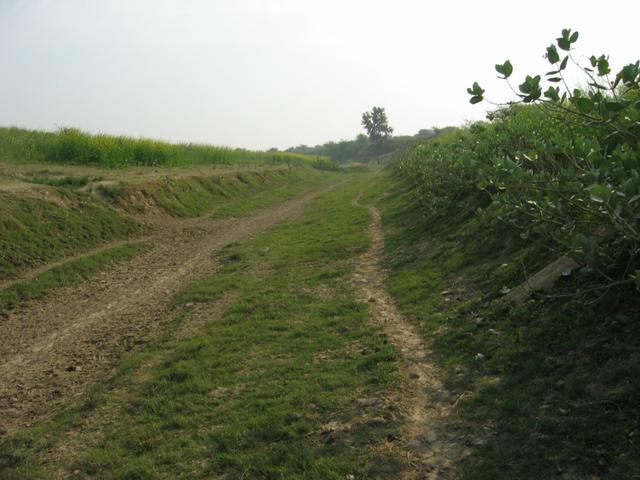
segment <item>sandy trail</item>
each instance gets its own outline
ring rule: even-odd
[[[406,459],[407,467],[399,478],[415,480],[451,479],[450,467],[463,453],[453,438],[452,432],[447,432],[443,425],[453,409],[446,389],[440,381],[438,373],[429,356],[431,352],[414,326],[400,313],[386,287],[386,274],[381,264],[384,253],[384,234],[382,228],[380,212],[374,207],[368,206],[373,220],[369,228],[372,241],[372,247],[359,258],[355,275],[363,291],[364,299],[371,304],[375,322],[382,325],[390,341],[401,351],[405,365],[403,371],[405,378],[404,386],[398,398],[390,399],[392,403],[399,405],[404,418],[405,424],[401,436],[401,446]],[[361,192],[352,203],[360,205]]]
[[[167,313],[173,295],[186,285],[214,272],[218,268],[213,253],[232,242],[249,238],[290,217],[301,214],[306,203],[338,185],[334,184],[241,218],[216,220],[207,217],[185,220],[164,220],[156,225],[157,231],[151,238],[153,245],[151,250],[94,277],[82,285],[63,289],[45,300],[28,304],[0,320],[0,436],[40,422],[55,413],[59,406],[71,399],[84,394],[93,383],[106,377],[126,352],[140,349],[160,336],[169,317]]]

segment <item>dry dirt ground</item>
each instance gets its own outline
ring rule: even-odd
[[[400,313],[386,287],[386,274],[382,266],[384,251],[384,234],[382,228],[380,211],[369,205],[372,221],[369,228],[372,241],[370,249],[359,258],[355,274],[356,282],[362,286],[363,298],[370,303],[374,321],[383,326],[389,339],[401,352],[404,363],[403,373],[405,378],[404,386],[396,397],[386,400],[390,403],[399,405],[405,425],[401,435],[401,445],[406,459],[407,467],[401,478],[415,480],[437,480],[453,478],[450,469],[453,460],[459,460],[465,453],[458,439],[454,438],[454,432],[448,428],[453,407],[451,397],[439,379],[439,375],[430,357],[431,351],[414,326]],[[358,206],[361,195],[353,200]]]
[[[243,240],[261,232],[285,219],[302,213],[304,205],[319,195],[336,186],[335,184],[241,218],[217,220],[206,217],[195,219],[155,219],[154,233],[149,240],[153,246],[151,250],[96,276],[79,286],[66,288],[44,300],[30,303],[12,312],[0,325],[0,435],[9,434],[19,429],[38,423],[54,414],[60,405],[85,394],[94,383],[107,377],[126,352],[139,349],[162,335],[173,295],[186,285],[214,272],[218,268],[214,253],[231,242]]]

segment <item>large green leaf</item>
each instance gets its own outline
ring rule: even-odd
[[[603,54],[598,60],[597,65],[598,70],[598,74],[599,76],[603,76],[609,74],[611,71],[608,60]]]
[[[484,94],[485,90],[481,88],[477,82],[474,82],[471,88],[468,88],[467,91],[470,95],[477,96],[481,96]]]
[[[510,77],[513,71],[513,67],[510,61],[506,60],[503,64],[496,64],[495,67],[496,71],[502,75],[504,79],[506,79]]]
[[[573,102],[581,113],[590,113],[594,110],[595,106],[594,102],[590,98],[582,97],[574,97]]]
[[[562,38],[558,38],[557,40],[557,44],[559,48],[566,51],[570,50],[571,46],[571,45],[568,39]]]
[[[562,70],[566,69],[568,62],[569,56],[565,56],[565,57],[562,61],[560,66],[560,70]]]
[[[594,184],[587,188],[589,192],[589,197],[593,202],[600,203],[604,203],[609,197],[611,192],[608,188],[603,185],[598,184]]]
[[[617,113],[623,110],[628,106],[628,102],[607,101],[604,105],[608,112]]]
[[[546,57],[551,64],[554,64],[561,60],[558,52],[556,46],[552,44],[548,47],[547,48],[547,53]]]
[[[559,87],[555,87],[555,88],[550,86],[545,92],[544,95],[547,98],[555,102],[559,101],[560,100],[559,93]]]

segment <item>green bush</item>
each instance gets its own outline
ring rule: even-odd
[[[639,253],[640,243],[640,61],[626,66],[612,79],[606,56],[590,57],[588,66],[583,66],[573,59],[572,46],[578,38],[577,33],[565,29],[556,44],[547,48],[547,57],[555,70],[545,75],[550,87],[543,93],[542,76],[528,76],[518,87],[518,100],[504,104],[488,115],[488,120],[421,145],[401,155],[396,162],[396,171],[414,180],[414,193],[428,216],[455,208],[480,209],[517,229],[522,238],[541,243],[560,254],[567,253],[586,264],[584,272],[597,272],[602,280],[593,288],[617,287],[634,283],[640,289]],[[587,88],[570,90],[565,80],[565,71],[571,64],[585,76]],[[476,82],[469,90],[472,104],[484,100],[484,90]],[[513,66],[508,60],[495,68],[507,82],[513,73]],[[567,52],[561,60],[558,49]]]

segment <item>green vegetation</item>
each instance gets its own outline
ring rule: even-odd
[[[464,479],[592,478],[623,479],[640,477],[638,430],[640,388],[634,380],[640,373],[640,314],[639,277],[640,186],[638,164],[640,152],[639,63],[629,65],[610,81],[606,57],[593,57],[583,70],[589,87],[574,91],[548,90],[543,103],[539,76],[528,76],[519,87],[520,102],[507,105],[490,114],[489,119],[418,145],[399,156],[388,176],[366,195],[380,204],[388,238],[386,246],[391,276],[388,284],[403,311],[431,341],[458,402],[456,426],[472,438],[469,457],[456,463]],[[576,259],[582,267],[564,272],[551,290],[537,292],[524,304],[510,308],[500,303],[501,296],[565,253]],[[556,45],[568,55],[561,60],[554,45],[546,51],[561,83],[577,34],[565,30]],[[469,91],[475,104],[483,99],[484,91],[477,83]],[[495,67],[507,79],[513,72],[513,66],[508,61]]]
[[[18,163],[42,163],[76,165],[88,165],[111,168],[131,166],[181,166],[254,163],[269,164],[307,164],[323,169],[335,168],[330,159],[286,152],[264,152],[235,149],[198,144],[173,144],[156,140],[104,135],[91,135],[74,128],[63,128],[55,132],[29,130],[13,128],[0,128],[0,159]]]
[[[99,200],[61,188],[50,195],[52,201],[10,193],[0,193],[0,274],[0,280],[12,278],[20,272],[57,259],[67,257],[109,241],[128,237],[141,231],[141,227],[135,222],[126,218]]]
[[[105,478],[261,478],[340,479],[349,478],[392,478],[401,466],[389,440],[398,426],[382,398],[399,383],[397,351],[386,343],[379,327],[367,323],[367,304],[357,300],[357,293],[350,283],[353,259],[370,245],[367,229],[370,219],[366,209],[354,206],[349,202],[368,181],[368,177],[322,196],[308,207],[306,216],[286,223],[247,243],[230,245],[219,254],[224,266],[219,273],[186,289],[176,298],[175,329],[189,324],[190,335],[171,335],[160,345],[128,360],[107,388],[99,389],[86,404],[68,409],[52,422],[0,443],[0,475],[4,478],[49,478],[52,469]],[[62,461],[45,463],[41,458],[69,439],[63,432],[74,429],[74,449],[66,450]]]
[[[544,75],[551,84],[543,93],[542,75],[527,75],[515,91],[519,98],[489,114],[488,120],[463,128],[429,132],[406,140],[385,136],[290,150],[331,156],[338,161],[376,158],[411,144],[375,182],[359,163],[342,169],[362,176],[314,201],[303,218],[289,221],[246,243],[228,245],[220,254],[221,271],[181,291],[174,300],[171,329],[161,343],[128,359],[106,385],[99,386],[84,404],[69,406],[53,420],[0,442],[0,475],[4,478],[48,478],[63,471],[104,478],[394,478],[403,466],[395,444],[398,413],[384,401],[399,387],[401,358],[378,327],[367,322],[367,310],[352,282],[353,261],[369,246],[367,210],[350,203],[357,191],[369,186],[362,202],[374,202],[382,211],[390,289],[401,311],[416,325],[441,369],[455,412],[442,427],[465,445],[468,455],[450,460],[459,477],[466,480],[561,478],[640,479],[640,294],[640,62],[629,64],[612,78],[607,56],[592,56],[585,67],[571,53],[579,34],[566,29],[545,54],[554,71]],[[98,192],[115,207],[136,213],[153,207],[176,216],[212,215],[219,217],[243,215],[339,177],[302,166],[232,173],[211,177],[164,178],[141,185],[100,185]],[[91,196],[58,188],[61,205],[3,194],[0,206],[0,274],[8,277],[21,269],[96,242],[130,234],[140,228]],[[19,140],[16,152],[52,155],[48,161],[131,164],[152,164],[158,159],[168,165],[224,163],[211,148],[85,135],[70,129],[54,134],[36,134],[39,142],[57,135],[52,148],[31,148],[28,140]],[[6,308],[83,277],[143,247],[135,246],[71,262],[0,292],[0,305]],[[505,303],[506,294],[562,255],[572,257],[580,266],[562,272],[546,290],[537,291],[518,305]],[[568,89],[565,72],[572,64],[586,76],[584,89]],[[484,101],[485,92],[477,82],[468,90],[473,104]],[[507,60],[495,69],[508,82],[514,65]],[[77,186],[81,179],[60,180],[60,186]],[[318,160],[316,168],[333,169],[331,161]],[[74,432],[74,449],[65,444],[68,431]],[[48,461],[52,451],[61,454],[59,463]],[[45,232],[41,219],[54,217]]]
[[[601,295],[610,289],[629,293],[640,289],[640,167],[640,62],[627,65],[611,80],[607,57],[592,56],[589,67],[579,67],[586,77],[588,88],[562,92],[558,87],[552,87],[545,93],[547,100],[541,101],[540,76],[529,77],[519,86],[521,102],[498,109],[490,115],[490,122],[477,123],[446,138],[424,144],[408,152],[399,161],[397,169],[415,180],[415,191],[419,201],[427,212],[442,211],[448,203],[465,204],[470,210],[488,207],[488,214],[507,223],[523,237],[559,254],[567,253],[587,266],[580,272],[595,282],[590,288],[597,289],[595,295]],[[577,33],[566,29],[556,43],[568,54],[561,60],[554,44],[547,49],[547,58],[555,69],[549,82],[563,81]],[[509,61],[495,67],[507,80],[514,70]],[[484,92],[477,84],[470,91],[473,103],[481,102]]]
[[[346,163],[341,166],[341,170],[346,173],[364,173],[371,172],[373,167],[368,164],[364,163],[354,162],[349,162],[351,163]]]
[[[321,176],[315,172],[295,169],[285,174],[275,174],[269,177],[261,179],[261,183],[254,184],[244,183],[235,186],[238,193],[222,205],[214,210],[213,217],[240,216],[256,210],[270,206],[282,201],[293,198],[320,185],[326,184],[342,177],[335,174],[325,174]],[[244,182],[250,182],[251,178],[244,175]],[[247,191],[245,186],[251,186],[251,190]]]
[[[67,175],[60,177],[56,177],[37,175],[24,177],[24,180],[30,183],[54,186],[57,187],[78,188],[86,186],[88,183],[101,180],[101,177],[96,177]]]
[[[78,284],[87,279],[92,275],[107,268],[115,263],[133,258],[139,253],[149,248],[149,244],[142,242],[136,242],[114,247],[107,250],[73,260],[50,269],[38,275],[31,280],[17,282],[6,288],[0,290],[0,312],[4,313],[15,308],[27,300],[34,300],[42,298],[56,288]]]
[[[287,149],[288,152],[314,156],[316,155],[328,157],[339,163],[357,162],[368,163],[388,163],[393,155],[411,146],[450,131],[454,127],[447,127],[442,129],[434,127],[430,129],[423,129],[413,136],[388,136],[380,139],[372,140],[362,133],[354,140],[343,140],[336,142],[328,142],[324,144],[313,146],[301,145]]]
[[[374,106],[370,112],[364,112],[362,115],[361,123],[367,132],[369,139],[375,142],[382,140],[390,136],[393,132],[393,128],[389,125],[386,113],[384,108]]]
[[[120,184],[99,187],[98,192],[111,203],[126,211],[134,213],[143,213],[152,207],[174,216],[191,217],[202,215],[214,210],[217,216],[238,214],[269,205],[301,192],[313,185],[320,185],[336,178],[335,174],[323,173],[305,166],[224,173],[211,177],[194,176],[178,178],[164,177],[156,181],[139,184]]]
[[[56,186],[40,195],[27,195],[20,193],[0,192],[0,280],[15,278],[20,272],[82,252],[110,241],[127,238],[142,233],[142,227],[134,221],[122,215],[122,211],[133,213],[143,213],[151,209],[177,216],[192,217],[212,212],[216,216],[242,215],[297,195],[316,186],[324,185],[337,178],[338,174],[324,173],[306,166],[223,173],[215,177],[165,177],[139,184],[97,183],[96,195],[75,188],[88,177],[68,176],[60,178],[42,175],[34,176],[38,183]]]
[[[386,236],[387,260],[390,272],[389,286],[400,308],[430,342],[444,373],[446,384],[458,402],[454,420],[446,426],[471,439],[469,458],[455,462],[462,478],[477,480],[557,478],[594,478],[621,479],[636,478],[640,472],[637,420],[640,416],[640,388],[634,380],[640,373],[637,353],[640,348],[640,301],[636,295],[611,295],[596,303],[573,298],[585,281],[579,274],[562,277],[551,292],[540,292],[521,307],[506,309],[495,303],[508,287],[516,286],[555,257],[491,216],[454,204],[429,216],[414,201],[414,186],[404,178],[386,176],[366,196],[382,209]]]

